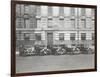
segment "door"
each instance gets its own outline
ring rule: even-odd
[[[53,33],[47,33],[47,45],[52,45],[53,43]]]

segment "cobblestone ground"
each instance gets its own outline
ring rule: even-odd
[[[54,55],[44,56],[28,56],[26,57],[16,56],[16,72],[18,73],[33,72],[49,71],[64,70],[68,70],[83,69],[94,68],[94,54],[87,54],[83,55],[85,54],[82,54],[78,55],[60,55],[52,56]]]

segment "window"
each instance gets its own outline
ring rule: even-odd
[[[16,40],[19,40],[19,33],[16,33]]]
[[[40,29],[41,25],[40,27],[41,22],[41,18],[38,18],[37,21],[37,25],[36,23],[37,27],[39,27]]]
[[[74,28],[75,28],[75,19],[71,19],[71,27]]]
[[[16,16],[20,16],[21,14],[21,5],[17,4],[16,7]]]
[[[86,20],[85,19],[81,19],[82,28],[86,28]]]
[[[21,32],[20,31],[16,33],[16,40],[21,40]]]
[[[81,14],[83,17],[86,13],[86,12],[85,8],[81,8]]]
[[[59,33],[59,40],[64,41],[64,33]]]
[[[71,33],[70,36],[70,40],[75,40],[75,33]]]
[[[41,6],[36,6],[37,10],[37,16],[40,16],[41,14]]]
[[[64,7],[59,7],[59,15],[62,16],[64,15]]]
[[[48,6],[48,16],[52,16],[53,12],[52,11],[52,7],[50,6]]]
[[[24,28],[29,28],[30,25],[29,20],[30,19],[24,19]]]
[[[60,26],[62,26],[63,28],[64,24],[64,19],[60,18],[59,21],[60,22]]]
[[[94,33],[92,33],[92,40],[94,40]]]
[[[48,19],[48,28],[52,28],[52,19]]]
[[[24,36],[24,40],[30,40],[30,34],[29,33],[25,33]]]
[[[29,13],[29,5],[24,5],[24,13],[27,14]]]
[[[28,22],[29,25],[28,28],[37,28],[37,23],[36,25],[37,21],[35,18],[30,18]]]
[[[96,20],[92,19],[92,27],[96,26],[95,25],[95,21]]]
[[[37,33],[35,34],[36,40],[40,41],[41,39],[41,33]]]
[[[22,21],[21,18],[17,18],[16,21],[16,28],[22,28],[22,23],[21,25]]]
[[[93,9],[91,9],[91,16],[94,16],[95,14],[95,10]]]
[[[71,8],[71,15],[75,15],[75,8]]]
[[[86,40],[86,33],[81,33],[81,40]]]

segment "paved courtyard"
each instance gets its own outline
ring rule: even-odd
[[[85,69],[94,68],[94,54],[89,54],[83,55],[85,54],[81,54],[79,55],[59,55],[53,56],[55,55],[43,56],[28,56],[26,57],[16,56],[16,72],[18,73],[33,72],[49,71],[64,70],[70,70],[81,69]]]

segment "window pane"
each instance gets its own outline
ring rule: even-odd
[[[75,8],[71,8],[71,15],[75,15]]]
[[[22,22],[21,18],[17,18],[16,21],[16,28],[22,28],[22,24],[21,26]]]
[[[81,33],[81,40],[86,40],[86,33]]]
[[[20,16],[21,14],[21,5],[17,4],[16,7],[16,16]]]
[[[96,20],[92,19],[92,27],[96,26],[95,25],[95,21]]]
[[[82,28],[86,28],[86,20],[85,19],[81,19]]]
[[[63,16],[64,14],[64,7],[59,7],[59,15]]]
[[[48,28],[52,28],[52,19],[48,19]]]
[[[86,12],[85,8],[81,8],[81,15],[85,15],[86,13]]]
[[[64,40],[64,33],[59,33],[59,40]]]
[[[37,10],[37,16],[40,16],[41,14],[41,6],[36,6]]]
[[[21,32],[20,31],[16,33],[16,40],[21,40]]]
[[[91,9],[91,16],[94,16],[95,14],[95,10],[93,9]]]
[[[24,36],[24,40],[30,40],[30,34],[29,33],[25,33]]]
[[[41,33],[37,33],[35,34],[36,40],[41,40]]]
[[[52,16],[52,7],[50,6],[48,6],[48,16]]]
[[[29,28],[37,28],[37,23],[36,25],[37,22],[35,18],[30,18],[29,22],[28,20],[29,24]]]
[[[29,19],[24,19],[25,25],[24,23],[24,28],[29,28],[30,22],[29,24]]]
[[[94,40],[94,33],[92,33],[92,40]]]
[[[74,28],[75,28],[75,19],[71,19],[71,27]]]
[[[40,26],[41,22],[41,18],[38,18],[37,20],[37,24],[36,24],[38,28],[42,27]]]
[[[29,13],[29,5],[24,5],[24,13],[27,14]]]
[[[64,19],[59,19],[60,25],[61,26],[63,27],[64,25]]]
[[[70,36],[70,40],[75,40],[75,33],[71,33]]]

